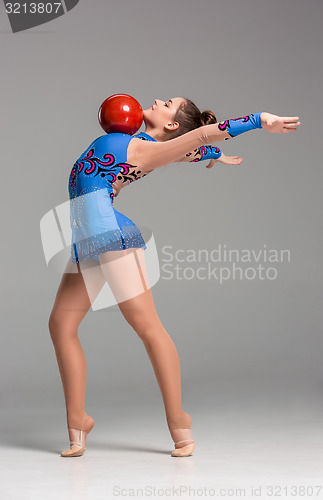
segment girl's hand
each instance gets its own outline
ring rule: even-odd
[[[226,156],[222,151],[221,157],[217,159],[212,159],[206,167],[207,168],[211,168],[214,164],[216,162],[220,162],[224,164],[229,164],[236,165],[240,164],[243,160],[244,159],[237,157],[239,156]]]
[[[262,112],[260,116],[261,122],[261,126],[266,130],[273,133],[283,133],[287,134],[289,132],[293,130],[297,130],[297,128],[300,124],[299,117],[282,117],[266,112]]]

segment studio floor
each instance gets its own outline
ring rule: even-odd
[[[19,499],[102,500],[110,498],[255,498],[323,498],[323,416],[321,411],[283,409],[280,405],[277,409],[251,408],[239,411],[238,407],[225,411],[194,413],[193,435],[196,442],[195,452],[191,457],[177,458],[170,456],[173,446],[167,427],[159,413],[143,408],[119,412],[94,409],[91,413],[95,420],[95,426],[88,438],[86,452],[82,457],[62,458],[60,452],[68,447],[68,436],[62,412],[15,412],[7,410],[1,414],[5,421],[5,432],[2,436],[0,497],[7,500]]]

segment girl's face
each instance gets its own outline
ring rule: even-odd
[[[167,101],[163,101],[156,98],[151,107],[143,111],[144,121],[148,129],[157,133],[163,133],[165,128],[170,130],[174,130],[178,127],[178,123],[173,120],[178,108],[186,99],[179,97],[175,97]]]

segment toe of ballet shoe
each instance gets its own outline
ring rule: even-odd
[[[85,449],[84,447],[74,446],[69,449],[61,452],[61,456],[64,457],[76,457],[84,455]]]
[[[193,443],[191,444],[190,444],[180,448],[176,448],[172,451],[171,456],[174,457],[183,457],[190,456],[193,452],[195,448],[195,444]]]

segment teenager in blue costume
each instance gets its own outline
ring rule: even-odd
[[[65,397],[70,448],[60,454],[65,457],[81,456],[85,450],[87,436],[94,426],[94,419],[85,412],[86,360],[78,335],[78,327],[106,282],[108,282],[125,319],[142,340],[152,364],[163,399],[168,427],[175,446],[171,456],[190,456],[195,446],[191,430],[191,416],[182,409],[181,396],[180,364],[176,347],[161,322],[156,311],[146,272],[144,253],[146,246],[140,231],[133,221],[115,209],[114,200],[123,187],[165,165],[176,162],[210,160],[209,168],[217,161],[232,164],[241,164],[242,158],[225,156],[218,147],[210,145],[215,142],[231,139],[244,132],[260,128],[270,132],[286,134],[297,129],[300,124],[299,117],[282,117],[266,112],[261,112],[218,122],[215,115],[209,111],[201,112],[192,101],[186,98],[176,97],[165,102],[156,98],[152,106],[144,111],[145,132],[132,136],[117,133],[104,135],[96,139],[82,154],[73,166],[69,179],[69,194],[71,202],[71,222],[72,234],[71,255],[60,284],[49,320],[49,328],[59,366]],[[82,274],[92,266],[94,262],[102,274],[96,274],[90,295]],[[77,266],[77,272],[70,271]]]

